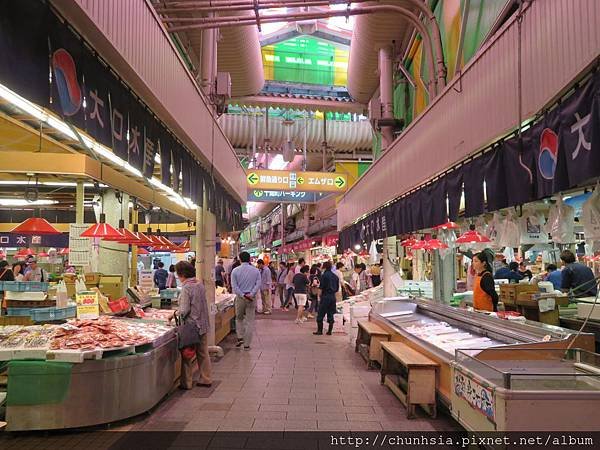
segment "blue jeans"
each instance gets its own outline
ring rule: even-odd
[[[293,298],[296,309],[297,307],[297,302],[296,298],[294,294],[294,289],[293,287],[289,287],[287,290],[287,294],[285,302],[283,306],[285,308],[287,308],[289,306],[291,298]]]

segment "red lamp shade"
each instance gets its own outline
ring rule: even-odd
[[[426,249],[427,241],[423,239],[416,242],[411,247],[412,250],[422,250]]]
[[[38,235],[44,235],[61,234],[61,232],[54,227],[46,220],[42,218],[33,217],[27,219],[18,225],[9,232],[14,233],[25,234]]]
[[[25,248],[27,249],[22,249],[18,251],[15,255],[17,257],[23,257],[34,256],[35,254],[35,252],[30,248]]]
[[[187,240],[185,241],[178,246],[182,249],[186,249],[188,252],[190,248],[190,242],[191,241]]]
[[[104,238],[108,241],[112,241],[124,244],[135,244],[139,241],[139,237],[127,229],[124,224],[124,220],[120,218],[119,224],[119,228],[116,230],[121,234],[121,238]]]
[[[109,224],[105,223],[105,214],[100,214],[100,222],[91,226],[80,235],[80,237],[94,238],[109,239],[116,240],[123,237],[121,233]]]
[[[456,222],[449,221],[447,222],[439,225],[433,228],[435,230],[442,230],[455,229],[459,228],[458,224],[454,223]]]
[[[158,237],[158,236],[152,234],[152,230],[149,226],[147,233],[147,237],[151,242],[150,246],[151,245],[157,247],[161,247],[165,245]]]
[[[49,254],[45,252],[40,252],[42,253],[38,253],[37,256],[40,257],[48,257],[49,255]]]
[[[132,234],[137,237],[137,243],[136,241],[135,245],[142,246],[148,246],[152,245],[152,241],[143,233],[139,231],[138,230],[138,224],[134,224],[133,226],[133,230]]]
[[[59,251],[60,256],[61,255],[68,255],[69,253],[69,248],[64,248]]]
[[[173,253],[187,253],[189,250],[189,248],[181,247],[183,246],[177,246],[173,251]]]
[[[148,255],[150,252],[144,248],[140,247],[142,248],[138,248],[137,253],[139,255]]]
[[[472,224],[467,232],[464,233],[456,239],[456,243],[460,244],[473,243],[487,243],[492,241],[489,238],[481,234],[475,230],[475,225]]]
[[[406,247],[411,247],[417,243],[417,240],[412,237],[412,236],[402,241],[401,242],[401,246]]]
[[[424,248],[425,250],[430,251],[444,249],[448,248],[448,245],[439,240],[434,238],[435,239],[430,239],[426,241]]]

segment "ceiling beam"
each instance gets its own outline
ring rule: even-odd
[[[265,107],[267,106],[312,111],[331,112],[339,112],[365,114],[367,109],[366,105],[351,101],[337,101],[307,98],[264,96],[257,95],[251,96],[233,98],[227,103],[235,105],[243,105],[253,107]]]

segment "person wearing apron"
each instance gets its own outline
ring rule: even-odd
[[[476,273],[473,284],[473,305],[476,310],[489,311],[497,311],[498,300],[498,295],[495,289],[494,279],[492,273],[492,268],[486,255],[483,251],[473,256],[473,267]]]

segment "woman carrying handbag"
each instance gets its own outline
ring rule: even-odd
[[[175,267],[177,275],[181,282],[182,287],[179,299],[179,319],[180,323],[178,327],[179,347],[182,353],[182,368],[180,382],[180,388],[188,390],[193,388],[193,357],[196,356],[199,375],[197,386],[210,387],[212,383],[211,363],[208,348],[207,334],[209,330],[209,318],[204,285],[197,279],[194,266],[187,262],[181,261]]]

